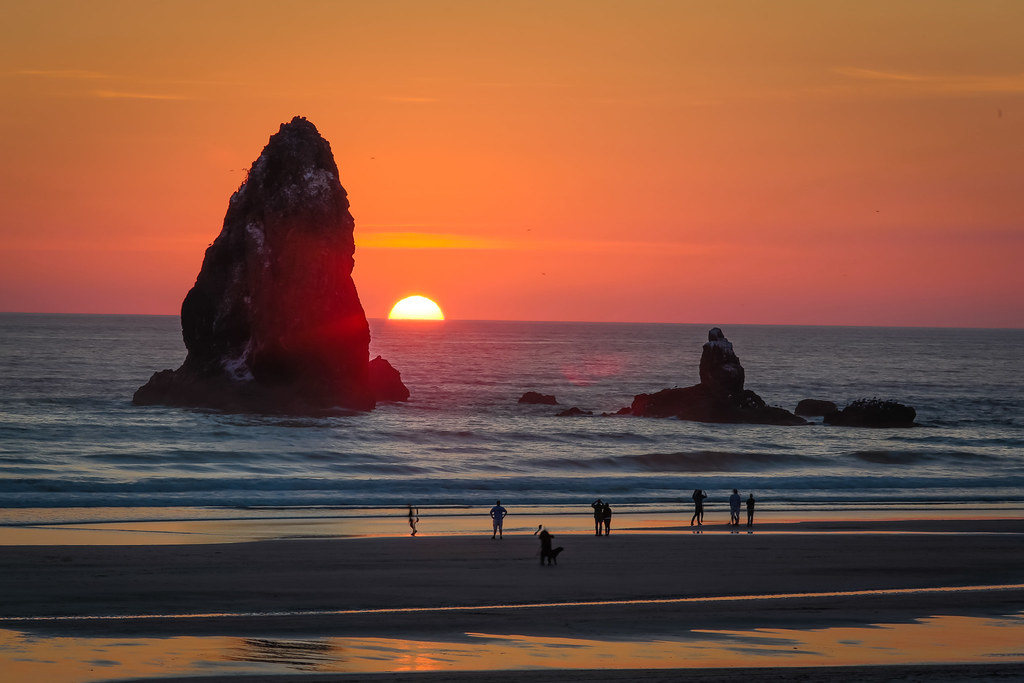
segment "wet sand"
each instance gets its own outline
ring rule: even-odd
[[[700,629],[808,628],[904,622],[932,615],[1003,615],[1024,612],[1024,520],[925,520],[902,522],[834,522],[731,533],[724,525],[657,533],[614,532],[608,537],[556,534],[555,545],[565,547],[557,566],[539,566],[537,538],[520,532],[493,541],[488,533],[478,536],[322,539],[216,544],[104,546],[0,546],[0,628],[62,635],[224,635],[357,636],[432,640],[465,638],[467,633],[514,634],[539,637],[654,640]],[[869,678],[890,667],[869,667],[857,674],[828,673],[829,680],[971,680],[1024,672],[1017,663],[954,669],[968,678],[944,678],[928,670],[918,678]],[[486,674],[492,681],[637,680],[641,675],[605,670],[598,676],[579,671]],[[333,675],[346,681],[480,681],[477,674]],[[737,671],[646,671],[642,680],[736,681]],[[746,680],[821,680],[825,670],[775,669],[744,674]],[[266,681],[318,680],[317,674],[231,678]],[[956,662],[955,653],[938,652],[936,661]]]

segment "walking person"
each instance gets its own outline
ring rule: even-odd
[[[729,499],[730,509],[730,525],[738,526],[740,522],[740,511],[741,499],[737,489],[733,489],[733,492]]]
[[[408,522],[411,529],[411,536],[415,536],[418,532],[417,527],[419,520],[419,513],[418,508],[414,508],[411,504],[408,504]]]
[[[755,500],[752,492],[746,502],[747,514],[747,526],[752,527],[754,518]]]
[[[493,522],[492,539],[503,537],[502,533],[503,519],[508,514],[506,509],[501,506],[501,501],[497,500],[495,506],[491,508],[490,513]]]
[[[703,519],[703,502],[707,495],[705,491],[698,489],[693,492],[692,496],[694,503],[694,512],[689,525],[693,527],[695,520],[698,526],[702,525]]]

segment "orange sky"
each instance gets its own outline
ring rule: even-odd
[[[304,114],[331,142],[356,222],[356,283],[368,316],[384,318],[395,301],[411,293],[433,297],[449,319],[499,319],[1024,327],[1024,2],[947,0],[857,2],[592,0],[519,2],[354,0],[333,2],[151,2],[95,0],[3,3],[0,20],[0,311],[176,313],[222,223],[228,199],[279,123]]]

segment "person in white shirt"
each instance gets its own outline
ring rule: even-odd
[[[737,489],[733,489],[733,492],[729,499],[730,505],[730,524],[738,526],[740,522],[740,513],[741,499]]]

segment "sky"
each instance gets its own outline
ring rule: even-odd
[[[431,297],[450,319],[986,327],[1024,327],[1024,3],[1015,1],[577,0],[341,0],[334,2],[120,0],[0,2],[0,311],[176,314],[223,222],[229,198],[280,123],[306,116],[331,144],[356,223],[355,282],[368,317],[386,317],[393,303],[412,293]]]

